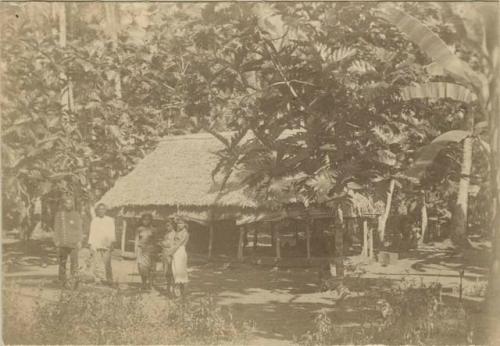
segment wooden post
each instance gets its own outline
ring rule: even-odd
[[[214,221],[210,220],[209,225],[209,235],[208,252],[208,259],[210,259],[212,255],[213,241],[214,231],[214,227],[213,222]]]
[[[307,259],[310,260],[311,258],[311,250],[310,246],[311,234],[311,221],[308,217],[306,220],[306,243]]]
[[[336,275],[339,279],[344,277],[343,252],[343,233],[344,222],[342,209],[338,207],[337,214],[335,232],[335,259]]]
[[[374,258],[374,253],[373,236],[374,236],[373,227],[369,227],[368,235],[369,239],[369,244],[368,242],[369,250],[369,257],[372,261]]]
[[[122,217],[122,226],[121,245],[121,251],[123,257],[125,255],[126,247],[126,237],[127,223],[125,217]]]
[[[254,230],[253,245],[253,249],[255,253],[257,251],[258,243],[258,227],[254,225],[253,230]]]
[[[272,232],[274,233],[275,237],[276,256],[276,260],[282,259],[281,258],[281,249],[280,234],[280,230],[275,228],[273,224],[271,224],[272,226]]]
[[[271,243],[273,249],[276,245],[276,242],[274,228],[274,226],[271,220],[270,222],[269,220],[268,225],[268,229],[270,233],[271,237]]]
[[[249,227],[245,225],[244,229],[243,246],[244,248],[248,246],[248,241],[249,243],[248,237]]]
[[[291,222],[293,222],[295,234],[294,233],[295,237],[295,244],[298,244],[299,240],[299,229],[297,220],[292,219]]]
[[[243,250],[244,242],[245,226],[241,226],[239,230],[239,236],[238,245],[237,258],[239,261],[243,260]]]
[[[363,241],[362,256],[364,257],[368,257],[368,223],[366,218],[363,218]]]

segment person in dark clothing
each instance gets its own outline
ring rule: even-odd
[[[70,260],[70,271],[76,287],[78,280],[78,252],[81,245],[83,235],[81,215],[74,209],[73,201],[69,196],[63,199],[63,206],[62,210],[58,211],[55,216],[54,229],[54,241],[55,245],[58,249],[59,271],[59,280],[62,285],[66,287],[66,264],[69,256]]]
[[[155,255],[156,246],[155,241],[156,230],[152,225],[153,218],[151,214],[144,214],[141,218],[141,223],[137,230],[136,242],[137,244],[137,261],[139,273],[141,277],[143,289],[148,290],[152,288],[156,266]]]

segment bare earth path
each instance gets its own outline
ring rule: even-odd
[[[425,283],[440,282],[449,295],[458,295],[459,279],[458,270],[465,269],[463,285],[464,295],[473,294],[477,287],[483,287],[485,278],[487,259],[481,256],[482,252],[454,256],[444,250],[429,247],[416,252],[411,252],[399,261],[397,265],[384,267],[377,263],[363,264],[356,257],[349,259],[355,271],[350,274],[359,278],[346,283],[351,292],[341,300],[335,293],[319,293],[317,286],[317,268],[276,268],[246,264],[230,264],[222,262],[208,263],[193,263],[190,268],[189,298],[193,299],[211,293],[221,305],[230,307],[235,318],[239,320],[251,320],[255,322],[256,328],[251,344],[258,345],[283,345],[292,344],[294,336],[299,336],[312,328],[314,315],[322,311],[328,311],[334,322],[340,324],[354,324],[370,318],[376,318],[378,312],[362,298],[367,292],[384,290],[401,281],[401,279]],[[23,304],[28,305],[36,299],[56,299],[59,291],[53,282],[56,278],[57,270],[53,248],[47,242],[35,242],[31,249],[23,248],[20,243],[14,242],[10,244],[4,243],[3,250],[4,289],[14,282],[20,287],[18,293],[25,298]],[[152,302],[166,299],[160,292],[142,293],[137,289],[139,278],[136,272],[135,262],[115,256],[113,263],[114,274],[120,289],[133,294],[147,294]],[[477,297],[467,297],[470,299],[481,300]],[[27,250],[31,255],[27,256]]]

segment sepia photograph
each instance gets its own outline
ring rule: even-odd
[[[0,1],[1,224],[2,256],[1,334],[4,345],[239,345],[262,346],[371,345],[500,345],[500,11],[498,1],[393,1],[122,1]]]

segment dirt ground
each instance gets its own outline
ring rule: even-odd
[[[450,297],[458,297],[460,284],[459,271],[464,270],[462,289],[463,298],[472,301],[481,301],[482,291],[486,284],[487,262],[486,251],[477,250],[462,255],[454,254],[442,246],[429,246],[402,255],[395,265],[383,266],[378,263],[364,263],[359,256],[346,258],[349,279],[346,284],[350,292],[342,298],[335,292],[318,292],[318,269],[316,265],[301,268],[288,266],[285,259],[280,266],[233,262],[218,260],[208,263],[195,256],[190,257],[190,282],[187,290],[191,300],[208,293],[213,295],[221,305],[230,307],[236,320],[254,320],[256,328],[251,344],[258,345],[284,345],[292,343],[294,336],[299,336],[312,328],[313,318],[318,312],[327,311],[335,323],[347,325],[361,323],[371,316],[376,316],[379,312],[363,304],[363,296],[370,291],[386,290],[404,280],[427,283],[438,282],[443,286],[443,292]],[[49,241],[37,240],[27,246],[18,241],[3,239],[3,258],[4,288],[15,281],[25,304],[29,304],[30,298],[43,297],[51,299],[57,296],[59,289],[53,282],[57,277],[57,266],[54,249]],[[114,279],[120,289],[131,294],[146,294],[150,296],[152,302],[167,299],[160,288],[150,293],[144,293],[139,290],[139,278],[134,261],[122,259],[117,252],[113,259]],[[86,259],[83,251],[81,263]],[[322,263],[320,258],[313,263]]]

